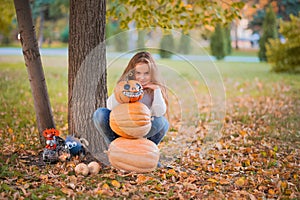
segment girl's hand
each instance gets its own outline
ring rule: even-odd
[[[146,85],[143,85],[143,88],[146,89],[148,88],[154,90],[159,88],[159,86],[155,84],[151,83],[147,83]]]

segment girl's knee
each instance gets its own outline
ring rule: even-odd
[[[108,120],[110,112],[110,110],[106,108],[99,108],[94,112],[93,117],[93,121],[96,122],[100,123],[104,121]]]

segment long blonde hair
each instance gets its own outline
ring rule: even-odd
[[[123,73],[118,81],[119,82],[124,80],[128,80],[135,79],[135,66],[140,63],[147,64],[148,64],[151,76],[151,81],[152,83],[157,85],[161,88],[162,94],[168,109],[168,103],[167,92],[166,87],[161,80],[158,70],[158,68],[154,60],[154,59],[150,53],[145,51],[141,51],[143,52],[139,52],[134,55],[129,62]],[[150,92],[151,89],[145,89],[146,92]]]

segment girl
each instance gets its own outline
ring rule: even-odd
[[[157,145],[158,145],[165,135],[170,125],[164,115],[167,111],[167,107],[168,103],[166,96],[166,89],[162,83],[158,79],[158,71],[157,66],[153,58],[150,53],[146,52],[139,52],[132,57],[123,73],[120,78],[118,82],[125,80],[131,80],[133,79],[138,81],[142,84],[144,92],[143,98],[139,101],[143,103],[150,109],[152,117],[152,124],[151,128],[149,132],[145,137],[152,141]],[[109,116],[112,109],[119,104],[113,93],[107,100],[107,108],[99,108],[94,112],[93,119],[95,126],[99,132],[104,138],[108,145],[115,139],[120,136],[113,132],[109,125]]]

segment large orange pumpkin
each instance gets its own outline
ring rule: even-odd
[[[154,171],[157,166],[159,159],[159,150],[156,144],[149,140],[145,138],[135,139],[128,139],[120,137],[110,143],[109,148],[107,152],[109,160],[112,166],[118,169],[127,171],[132,172],[144,173]]]
[[[135,102],[139,100],[143,97],[143,90],[142,86],[138,81],[134,80],[129,80],[127,81],[120,81],[116,86],[114,90],[115,97],[118,102],[121,103],[130,103]]]
[[[150,131],[151,127],[151,113],[147,106],[145,104],[138,102],[133,102],[135,103],[130,103],[120,104],[113,109],[110,114],[110,126],[113,131],[117,134],[123,137],[130,138],[140,138],[144,136]]]

